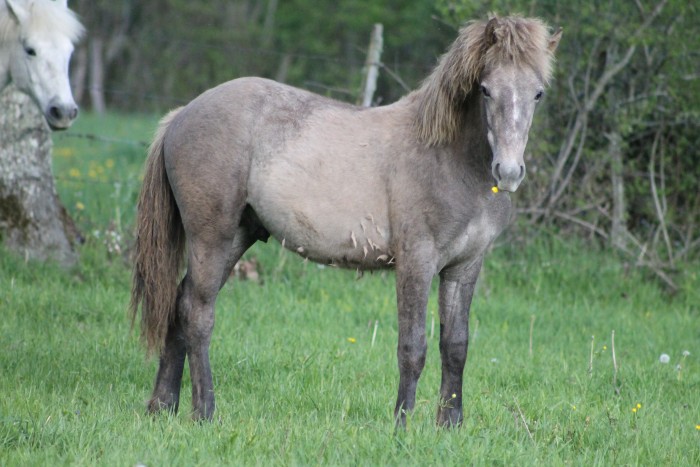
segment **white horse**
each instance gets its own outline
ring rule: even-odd
[[[0,92],[12,82],[22,91],[30,96],[40,108],[51,128],[56,130],[69,128],[78,113],[78,108],[73,98],[68,77],[69,62],[75,43],[85,30],[72,11],[68,9],[67,0],[0,0]]]

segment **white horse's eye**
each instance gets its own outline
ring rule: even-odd
[[[544,91],[540,90],[541,91],[538,91],[535,97],[535,100],[538,101],[543,97]]]
[[[25,46],[24,49],[26,54],[33,57],[37,55],[36,51],[33,47]]]

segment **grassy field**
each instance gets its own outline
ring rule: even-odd
[[[394,433],[392,413],[398,379],[395,351],[397,336],[393,274],[367,274],[357,281],[353,272],[324,269],[281,251],[277,242],[256,246],[248,255],[259,260],[262,283],[230,280],[220,295],[211,353],[218,407],[214,423],[195,424],[189,419],[190,387],[186,370],[180,414],[151,417],[144,414],[157,363],[146,360],[126,313],[131,276],[126,259],[134,204],[145,147],[157,117],[82,116],[73,130],[55,137],[55,169],[60,195],[86,235],[79,266],[68,272],[46,264],[31,264],[0,251],[0,465],[314,465],[700,465],[700,296],[697,266],[687,266],[678,278],[683,290],[672,298],[637,270],[627,268],[611,254],[583,244],[543,234],[526,245],[498,244],[487,260],[472,309],[470,347],[465,386],[465,424],[460,430],[434,428],[440,370],[437,335],[430,333],[438,310],[434,292],[427,319],[429,338],[428,360],[418,390],[418,403],[405,431]],[[100,134],[99,141],[77,135]],[[613,332],[617,372],[613,366]]]

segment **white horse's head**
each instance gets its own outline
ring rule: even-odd
[[[69,60],[74,48],[74,44],[85,30],[67,5],[67,0],[0,0],[4,5],[5,13],[0,5],[0,19],[0,44],[9,58],[9,79],[22,91],[32,97],[41,110],[52,129],[56,130],[69,128],[78,113],[78,108],[73,98],[68,77]]]

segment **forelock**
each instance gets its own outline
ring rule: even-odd
[[[51,34],[57,34],[67,38],[74,44],[81,38],[85,31],[83,26],[78,19],[74,12],[62,6],[57,2],[53,0],[35,0],[33,5],[27,30],[28,33],[41,31]]]
[[[546,24],[538,19],[511,16],[504,18],[499,18],[493,28],[494,42],[492,46],[485,51],[484,62],[485,67],[496,66],[506,60],[520,66],[530,66],[547,84],[551,78],[553,66],[553,54],[549,46],[550,33]]]

